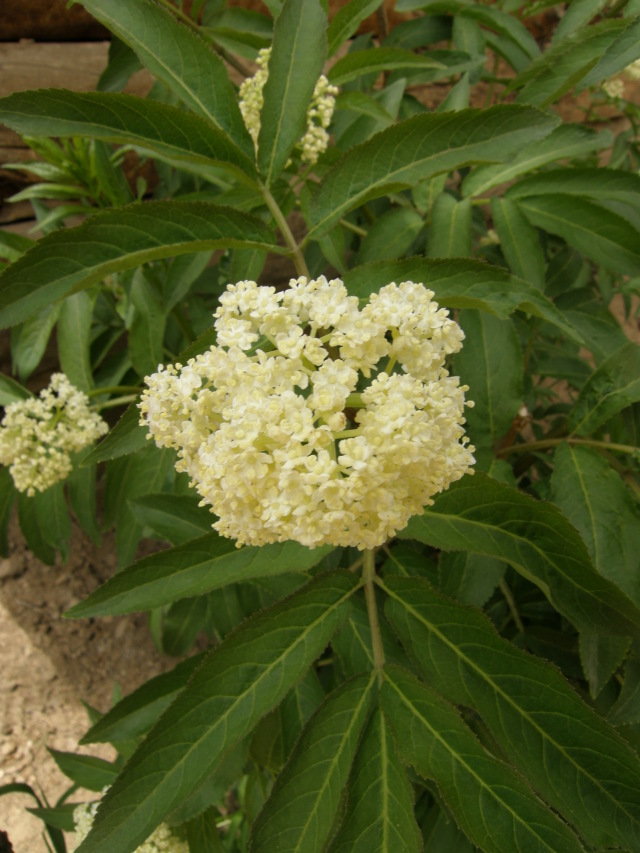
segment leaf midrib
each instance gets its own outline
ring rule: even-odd
[[[542,739],[555,746],[558,751],[573,765],[579,775],[586,777],[599,788],[606,798],[623,811],[634,823],[639,824],[639,822],[618,800],[614,799],[608,790],[602,786],[600,780],[593,776],[574,760],[564,747],[551,738],[526,711],[513,700],[493,679],[490,675],[483,670],[458,647],[453,643],[434,625],[427,620],[399,595],[390,590],[381,580],[377,581],[388,595],[402,605],[417,621],[421,623],[442,642],[462,661],[483,680],[489,684],[497,695],[501,697],[538,732]]]

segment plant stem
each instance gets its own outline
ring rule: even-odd
[[[138,394],[142,388],[135,386],[124,386],[108,386],[95,388],[90,390],[86,393],[88,397],[92,397],[101,396],[107,394],[135,393]]]
[[[506,601],[513,619],[518,629],[524,638],[525,632],[524,626],[521,619],[514,599],[511,590],[503,578],[499,582],[499,587]]]
[[[497,451],[496,456],[501,458],[509,455],[515,452],[526,452],[551,448],[565,442],[571,445],[579,445],[612,451],[631,454],[637,453],[640,449],[634,446],[589,439],[572,438],[574,437],[568,437],[545,439],[537,441],[508,446]]]
[[[366,603],[371,633],[374,668],[378,674],[379,683],[382,679],[382,670],[384,666],[385,659],[376,603],[374,582],[375,574],[375,549],[368,549],[363,552],[363,577]]]
[[[279,229],[283,236],[286,244],[290,250],[292,259],[299,275],[309,278],[310,274],[304,258],[303,254],[290,229],[286,219],[280,208],[267,187],[262,185],[262,193],[266,204],[273,216]]]
[[[138,398],[138,394],[133,394],[120,397],[109,400],[97,406],[96,409],[99,411],[108,408],[119,406],[130,403],[134,401]]]

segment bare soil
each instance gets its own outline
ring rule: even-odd
[[[104,536],[101,547],[94,546],[79,530],[74,530],[68,563],[45,566],[28,550],[15,523],[11,527],[10,558],[0,561],[0,786],[15,782],[26,782],[53,802],[70,786],[47,751],[47,746],[62,751],[77,751],[77,743],[88,727],[88,717],[81,700],[104,712],[111,706],[111,697],[116,682],[125,695],[150,678],[174,665],[174,661],[159,653],[153,644],[144,614],[95,620],[66,620],[61,617],[65,610],[86,596],[115,571],[115,550],[111,533]],[[0,798],[0,830],[6,831],[16,853],[45,853],[46,849],[42,836],[42,824],[25,810],[36,803],[27,795],[11,794]],[[83,752],[112,760],[114,753],[108,745],[82,747]],[[72,798],[73,802],[96,798],[89,792],[78,792]]]

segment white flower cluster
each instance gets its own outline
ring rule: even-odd
[[[189,847],[188,843],[178,838],[166,823],[161,823],[143,844],[136,848],[135,853],[189,853]],[[80,804],[74,809],[73,814],[76,840],[78,845],[87,837],[92,827],[100,800],[92,802]]]
[[[65,374],[57,373],[52,376],[49,386],[41,391],[38,398],[33,397],[11,403],[5,408],[5,415],[0,426],[0,464],[8,466],[17,489],[33,496],[36,491],[44,491],[60,480],[66,479],[73,469],[70,454],[80,451],[108,431],[108,426],[97,414],[90,411],[88,397],[69,382]]]
[[[633,62],[624,69],[624,73],[629,79],[636,80],[640,80],[640,59]]]
[[[606,80],[602,83],[602,89],[608,97],[615,99],[624,98],[625,88],[623,80],[617,77],[614,77]]]
[[[329,140],[328,128],[335,108],[335,97],[338,93],[338,88],[330,84],[325,76],[321,75],[316,84],[312,98],[307,111],[307,130],[296,146],[301,152],[301,160],[312,165],[316,163],[320,154],[326,150]],[[260,49],[257,61],[259,68],[255,75],[242,83],[239,90],[240,100],[240,109],[246,126],[257,147],[261,123],[261,113],[264,101],[263,90],[268,77],[268,64],[272,48]]]
[[[178,450],[178,470],[187,471],[203,501],[219,519],[212,527],[241,544],[257,545],[292,539],[310,547],[326,544],[370,548],[381,544],[432,501],[432,497],[468,472],[475,459],[464,435],[464,386],[444,368],[446,356],[460,350],[464,334],[423,285],[408,281],[383,287],[360,311],[358,298],[349,295],[342,281],[300,277],[283,293],[247,280],[227,287],[215,316],[218,345],[184,365],[168,365],[149,377],[140,404],[142,424],[147,424],[157,444]]]

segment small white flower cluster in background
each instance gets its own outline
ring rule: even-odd
[[[329,140],[328,128],[335,108],[335,97],[338,93],[338,88],[330,84],[325,76],[321,75],[316,84],[312,98],[307,111],[307,130],[296,146],[301,152],[301,160],[312,165],[316,163],[320,154],[326,150]],[[260,49],[257,60],[259,67],[255,75],[242,83],[239,90],[240,100],[240,109],[246,126],[257,147],[261,123],[261,113],[264,101],[263,90],[268,77],[268,64],[272,48]]]
[[[215,316],[218,345],[183,365],[162,366],[145,380],[149,388],[140,398],[141,419],[158,445],[178,450],[178,470],[187,471],[203,501],[219,519],[212,527],[241,544],[257,545],[292,539],[310,547],[326,544],[367,548],[378,546],[400,529],[438,493],[468,472],[475,459],[464,435],[465,387],[445,369],[445,358],[461,348],[464,333],[424,286],[410,281],[385,286],[360,310],[359,299],[348,294],[342,281],[300,277],[283,293],[247,280],[227,287]]]
[[[625,68],[623,73],[630,79],[635,80],[640,80],[640,59],[633,62]]]
[[[143,844],[136,848],[135,853],[189,853],[189,844],[177,837],[166,823],[161,823]],[[79,804],[73,812],[76,840],[78,845],[87,837],[92,827],[100,800],[94,802]]]
[[[623,80],[617,77],[615,77],[605,80],[602,84],[602,88],[607,96],[613,99],[618,99],[624,97],[625,88]]]
[[[0,463],[7,466],[18,490],[33,496],[36,491],[44,491],[57,482],[68,477],[72,469],[70,454],[82,450],[108,431],[108,426],[97,414],[90,411],[88,397],[72,385],[64,373],[57,373],[52,376],[49,386],[41,391],[38,398],[32,397],[8,404],[0,428]]]

